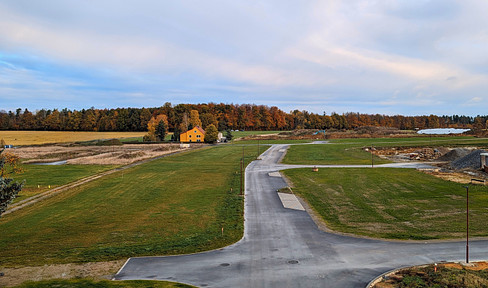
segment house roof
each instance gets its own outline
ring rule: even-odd
[[[205,134],[205,131],[199,126],[194,127],[192,130],[195,129],[199,130],[202,134]]]

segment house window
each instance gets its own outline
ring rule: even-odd
[[[201,138],[201,135],[197,135],[197,138]]]
[[[193,137],[191,136],[193,135],[189,135],[189,138]]]

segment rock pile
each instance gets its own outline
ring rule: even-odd
[[[487,151],[479,149],[481,150],[476,150],[463,157],[456,160],[452,161],[450,165],[452,169],[456,169],[457,170],[470,168],[471,169],[475,169],[477,170],[481,168],[480,165],[480,154],[483,153],[487,153],[485,152]]]
[[[455,148],[437,159],[437,160],[442,161],[454,161],[461,158],[466,156],[474,150],[470,149],[460,148]]]

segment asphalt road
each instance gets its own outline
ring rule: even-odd
[[[285,151],[287,145],[274,145],[260,156],[262,160],[252,162],[246,169],[245,234],[242,240],[235,244],[218,250],[197,254],[176,256],[131,258],[115,277],[116,281],[138,279],[175,281],[202,287],[364,287],[367,283],[380,274],[395,268],[442,261],[463,261],[465,256],[465,242],[418,243],[391,242],[350,237],[324,232],[318,229],[307,212],[284,208],[275,190],[287,186],[283,179],[278,177],[270,177],[268,173],[290,168],[305,167],[301,165],[289,165],[277,164]],[[471,241],[470,246],[470,260],[483,260],[488,258],[488,241]],[[403,165],[396,164],[385,166],[398,167]],[[336,166],[316,165],[320,167],[338,167]]]

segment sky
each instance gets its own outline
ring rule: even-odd
[[[349,0],[345,1],[333,0],[235,0],[125,0],[70,1],[62,0],[1,0],[0,5],[0,110],[30,109],[67,109],[134,107],[158,107],[166,103],[226,103],[276,106],[287,112],[297,109],[323,114],[354,112],[393,115],[487,115],[488,95],[488,0]]]

